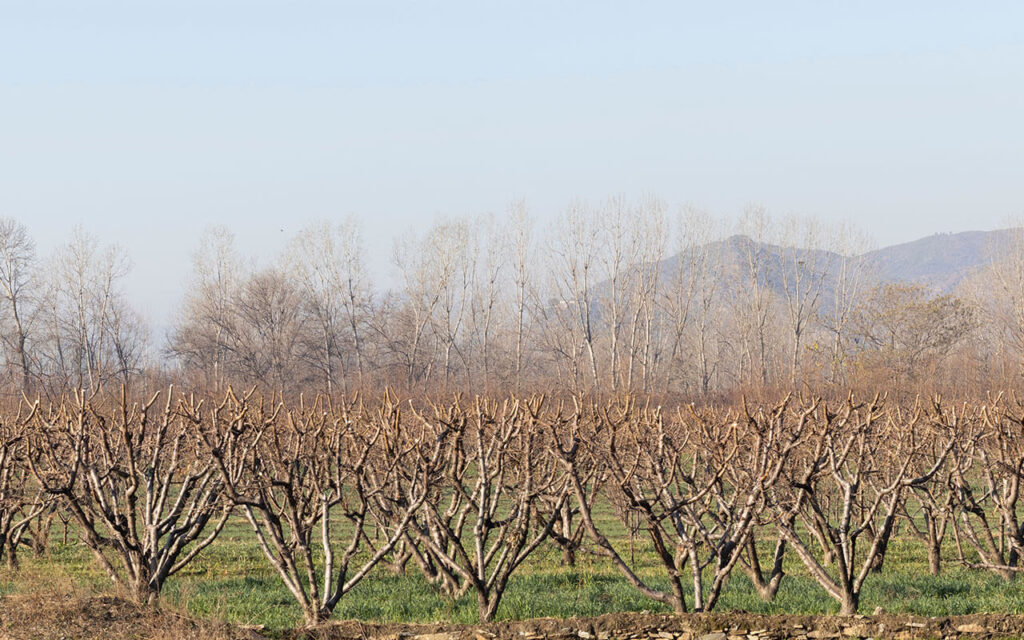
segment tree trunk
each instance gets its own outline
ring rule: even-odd
[[[3,551],[5,558],[7,568],[11,571],[17,571],[19,567],[19,563],[17,555],[17,540],[12,538],[7,540],[3,544],[4,548]]]
[[[762,570],[756,548],[756,543],[753,535],[748,539],[747,548],[748,546],[749,565],[740,563],[756,589],[760,598],[765,602],[772,601],[776,596],[784,576],[783,565],[786,546],[785,540],[780,538],[777,543],[773,558],[773,565],[767,580]]]
[[[884,561],[887,549],[892,533],[892,529],[891,527],[883,533],[877,553],[871,564],[871,573],[881,573],[883,569]]]
[[[492,621],[497,609],[498,603],[500,599],[500,595],[496,594],[493,599],[489,599],[484,591],[478,589],[478,613],[480,622],[484,623]]]
[[[929,541],[928,549],[929,571],[930,575],[937,576],[941,574],[941,543],[936,540]]]
[[[849,591],[844,594],[841,604],[840,615],[851,616],[857,614],[859,606],[859,594]]]
[[[941,574],[941,551],[942,539],[939,535],[938,530],[938,526],[934,518],[929,511],[925,511],[926,527],[926,531],[927,537],[926,542],[928,550],[929,568],[930,575],[937,576]],[[943,526],[943,535],[945,531],[945,526]]]
[[[568,567],[576,567],[576,559],[575,550],[572,541],[568,541],[566,544],[562,545],[562,550],[563,564]]]
[[[133,596],[136,603],[142,605],[152,605],[156,603],[159,593],[158,587],[151,585],[149,578],[140,576],[132,586],[134,592]]]
[[[318,626],[325,622],[329,616],[329,612],[322,609],[315,602],[303,607],[303,615],[306,628],[313,628]]]

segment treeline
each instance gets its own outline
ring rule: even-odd
[[[236,250],[230,229],[210,227],[197,240],[193,271],[172,330],[165,336],[151,336],[121,287],[129,263],[123,250],[104,245],[80,230],[53,255],[40,260],[23,225],[9,219],[0,224],[0,275],[2,356],[9,389],[51,394],[144,379],[150,384],[179,379],[188,385],[223,391],[230,382],[278,391],[321,390],[330,393],[389,385],[409,391],[525,391],[555,387],[575,391],[730,398],[759,389],[891,387],[910,394],[919,389],[968,392],[1018,381],[1024,349],[1024,242],[1017,231],[1005,246],[992,247],[990,263],[952,295],[941,295],[920,284],[882,283],[864,254],[869,244],[855,228],[829,226],[810,218],[773,219],[760,207],[750,207],[735,225],[692,211],[670,212],[662,201],[613,199],[598,207],[574,203],[552,225],[536,225],[521,202],[502,215],[444,220],[395,241],[394,279],[387,287],[369,276],[357,219],[314,224],[296,235],[278,259],[258,266]]]
[[[426,402],[317,398],[293,404],[229,391],[220,399],[165,393],[141,401],[76,395],[53,404],[24,404],[0,418],[0,552],[13,568],[23,547],[45,555],[55,517],[70,522],[107,576],[141,602],[155,602],[168,581],[216,541],[232,513],[244,520],[265,556],[311,625],[329,617],[343,596],[376,571],[418,572],[440,593],[453,599],[472,594],[482,620],[493,618],[516,570],[541,548],[557,550],[569,566],[582,554],[602,556],[642,594],[679,612],[714,610],[735,569],[746,574],[766,601],[774,598],[784,577],[784,559],[794,556],[847,615],[857,612],[864,583],[881,570],[894,536],[916,536],[935,575],[947,560],[1011,580],[1024,569],[1024,524],[1021,520],[1020,470],[1024,464],[1024,405],[1001,397],[951,407],[939,401],[897,403],[878,397],[834,401],[788,397],[773,405],[665,409],[628,398],[612,402],[537,396]],[[646,569],[652,559],[659,570],[654,580]]]
[[[24,224],[12,219],[0,219],[0,342],[4,396],[42,393],[58,395],[70,389],[96,390],[133,381],[153,366],[146,319],[134,309],[121,287],[121,282],[130,269],[130,261],[125,251],[114,244],[105,244],[80,228],[75,230],[68,241],[43,260],[37,256],[35,245]]]

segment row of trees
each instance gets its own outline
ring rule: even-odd
[[[445,220],[396,241],[394,260],[397,277],[389,288],[375,284],[367,271],[358,222],[317,223],[301,231],[278,260],[257,266],[237,252],[230,230],[212,227],[201,236],[185,298],[171,330],[154,349],[144,322],[124,294],[121,284],[130,264],[122,249],[103,245],[80,229],[50,257],[39,259],[23,224],[0,220],[0,349],[9,390],[43,392],[55,397],[72,389],[96,390],[113,383],[175,378],[222,392],[229,383],[258,384],[276,391],[322,390],[330,394],[386,384],[409,390],[516,391],[557,387],[580,391],[705,395],[765,388],[892,385],[907,390],[919,382],[961,389],[996,379],[1014,383],[1024,359],[1024,246],[1019,231],[1006,246],[993,247],[991,262],[954,295],[940,295],[920,284],[880,283],[865,252],[867,244],[854,229],[830,228],[811,218],[772,219],[762,208],[750,207],[734,226],[695,212],[670,213],[661,201],[612,199],[599,208],[573,203],[552,227],[537,226],[519,202],[504,216]]]
[[[1024,297],[981,295],[1010,274],[1004,255],[1021,262],[1021,247],[992,252],[1001,257],[958,296],[939,295],[923,285],[880,283],[865,252],[868,243],[852,228],[829,228],[814,219],[773,220],[762,208],[751,207],[733,228],[693,210],[671,215],[664,204],[653,199],[634,204],[616,198],[599,208],[574,203],[552,227],[539,229],[519,202],[504,216],[438,221],[423,233],[403,237],[395,244],[396,285],[386,291],[374,285],[366,271],[357,221],[314,225],[301,232],[276,264],[247,270],[226,229],[209,229],[197,253],[194,278],[167,351],[189,377],[221,389],[230,381],[260,382],[274,389],[350,390],[384,382],[412,390],[519,390],[555,386],[588,391],[704,395],[744,389],[810,385],[933,384],[947,370],[950,384],[964,384],[963,361],[973,359],[980,380],[1024,355],[1024,351],[992,348],[1005,332],[1024,333],[1024,313],[995,313],[994,305],[1009,303],[1017,311]]]
[[[131,265],[126,253],[115,245],[105,245],[79,227],[68,240],[45,259],[38,257],[34,243],[23,223],[10,219],[0,219],[0,347],[6,395],[38,391],[59,394],[69,389],[97,389],[106,384],[118,385],[138,377],[153,361],[148,359],[149,337],[145,319],[133,309],[120,286]]]
[[[156,600],[167,581],[214,543],[232,513],[245,518],[258,544],[311,625],[329,616],[342,597],[378,568],[420,572],[445,596],[475,595],[482,621],[493,618],[514,572],[539,548],[557,548],[571,565],[581,553],[603,555],[640,592],[680,612],[713,610],[736,567],[747,574],[765,600],[776,597],[786,554],[794,554],[846,614],[856,613],[863,584],[881,569],[893,535],[920,537],[934,574],[942,570],[943,547],[952,536],[959,564],[1012,578],[1024,568],[1024,523],[1020,519],[1020,470],[1024,465],[1024,406],[997,396],[982,404],[947,406],[936,399],[930,403],[786,398],[774,405],[667,410],[628,399],[612,402],[534,397],[403,404],[389,396],[375,402],[316,400],[289,405],[228,392],[219,402],[168,392],[137,402],[74,396],[54,405],[29,404],[0,420],[0,548],[12,567],[23,544],[43,552],[54,517],[72,522],[104,572],[143,603]],[[654,559],[663,570],[653,583],[636,569]],[[610,507],[618,523],[595,516]]]

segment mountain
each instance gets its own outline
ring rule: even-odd
[[[905,243],[890,246],[865,253],[855,258],[858,262],[866,263],[882,282],[904,282],[925,284],[940,293],[952,293],[965,278],[989,261],[996,247],[1005,246],[1019,230],[1006,229],[993,231],[972,231],[957,233],[941,233]],[[745,266],[754,254],[763,266],[764,283],[782,294],[785,284],[782,273],[793,274],[794,260],[800,265],[806,278],[811,278],[824,267],[833,276],[842,260],[839,254],[823,250],[802,251],[766,243],[759,243],[741,234],[703,246],[699,249],[721,257],[723,268],[738,273],[746,272]],[[680,262],[686,265],[688,251],[665,259],[655,267],[663,278],[669,278],[678,273]],[[826,291],[831,289],[834,280],[830,275],[824,284]]]
[[[1020,230],[1005,229],[994,231],[976,231],[937,234],[906,243],[890,246],[867,253],[860,257],[872,264],[882,281],[889,282],[909,282],[926,284],[943,293],[951,293],[972,272],[990,260],[994,248],[1008,241]]]

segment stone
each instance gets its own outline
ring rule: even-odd
[[[987,628],[979,624],[975,623],[970,623],[956,626],[956,630],[961,633],[986,633],[990,631]]]
[[[713,632],[700,636],[698,640],[727,640],[726,634],[721,632]]]

